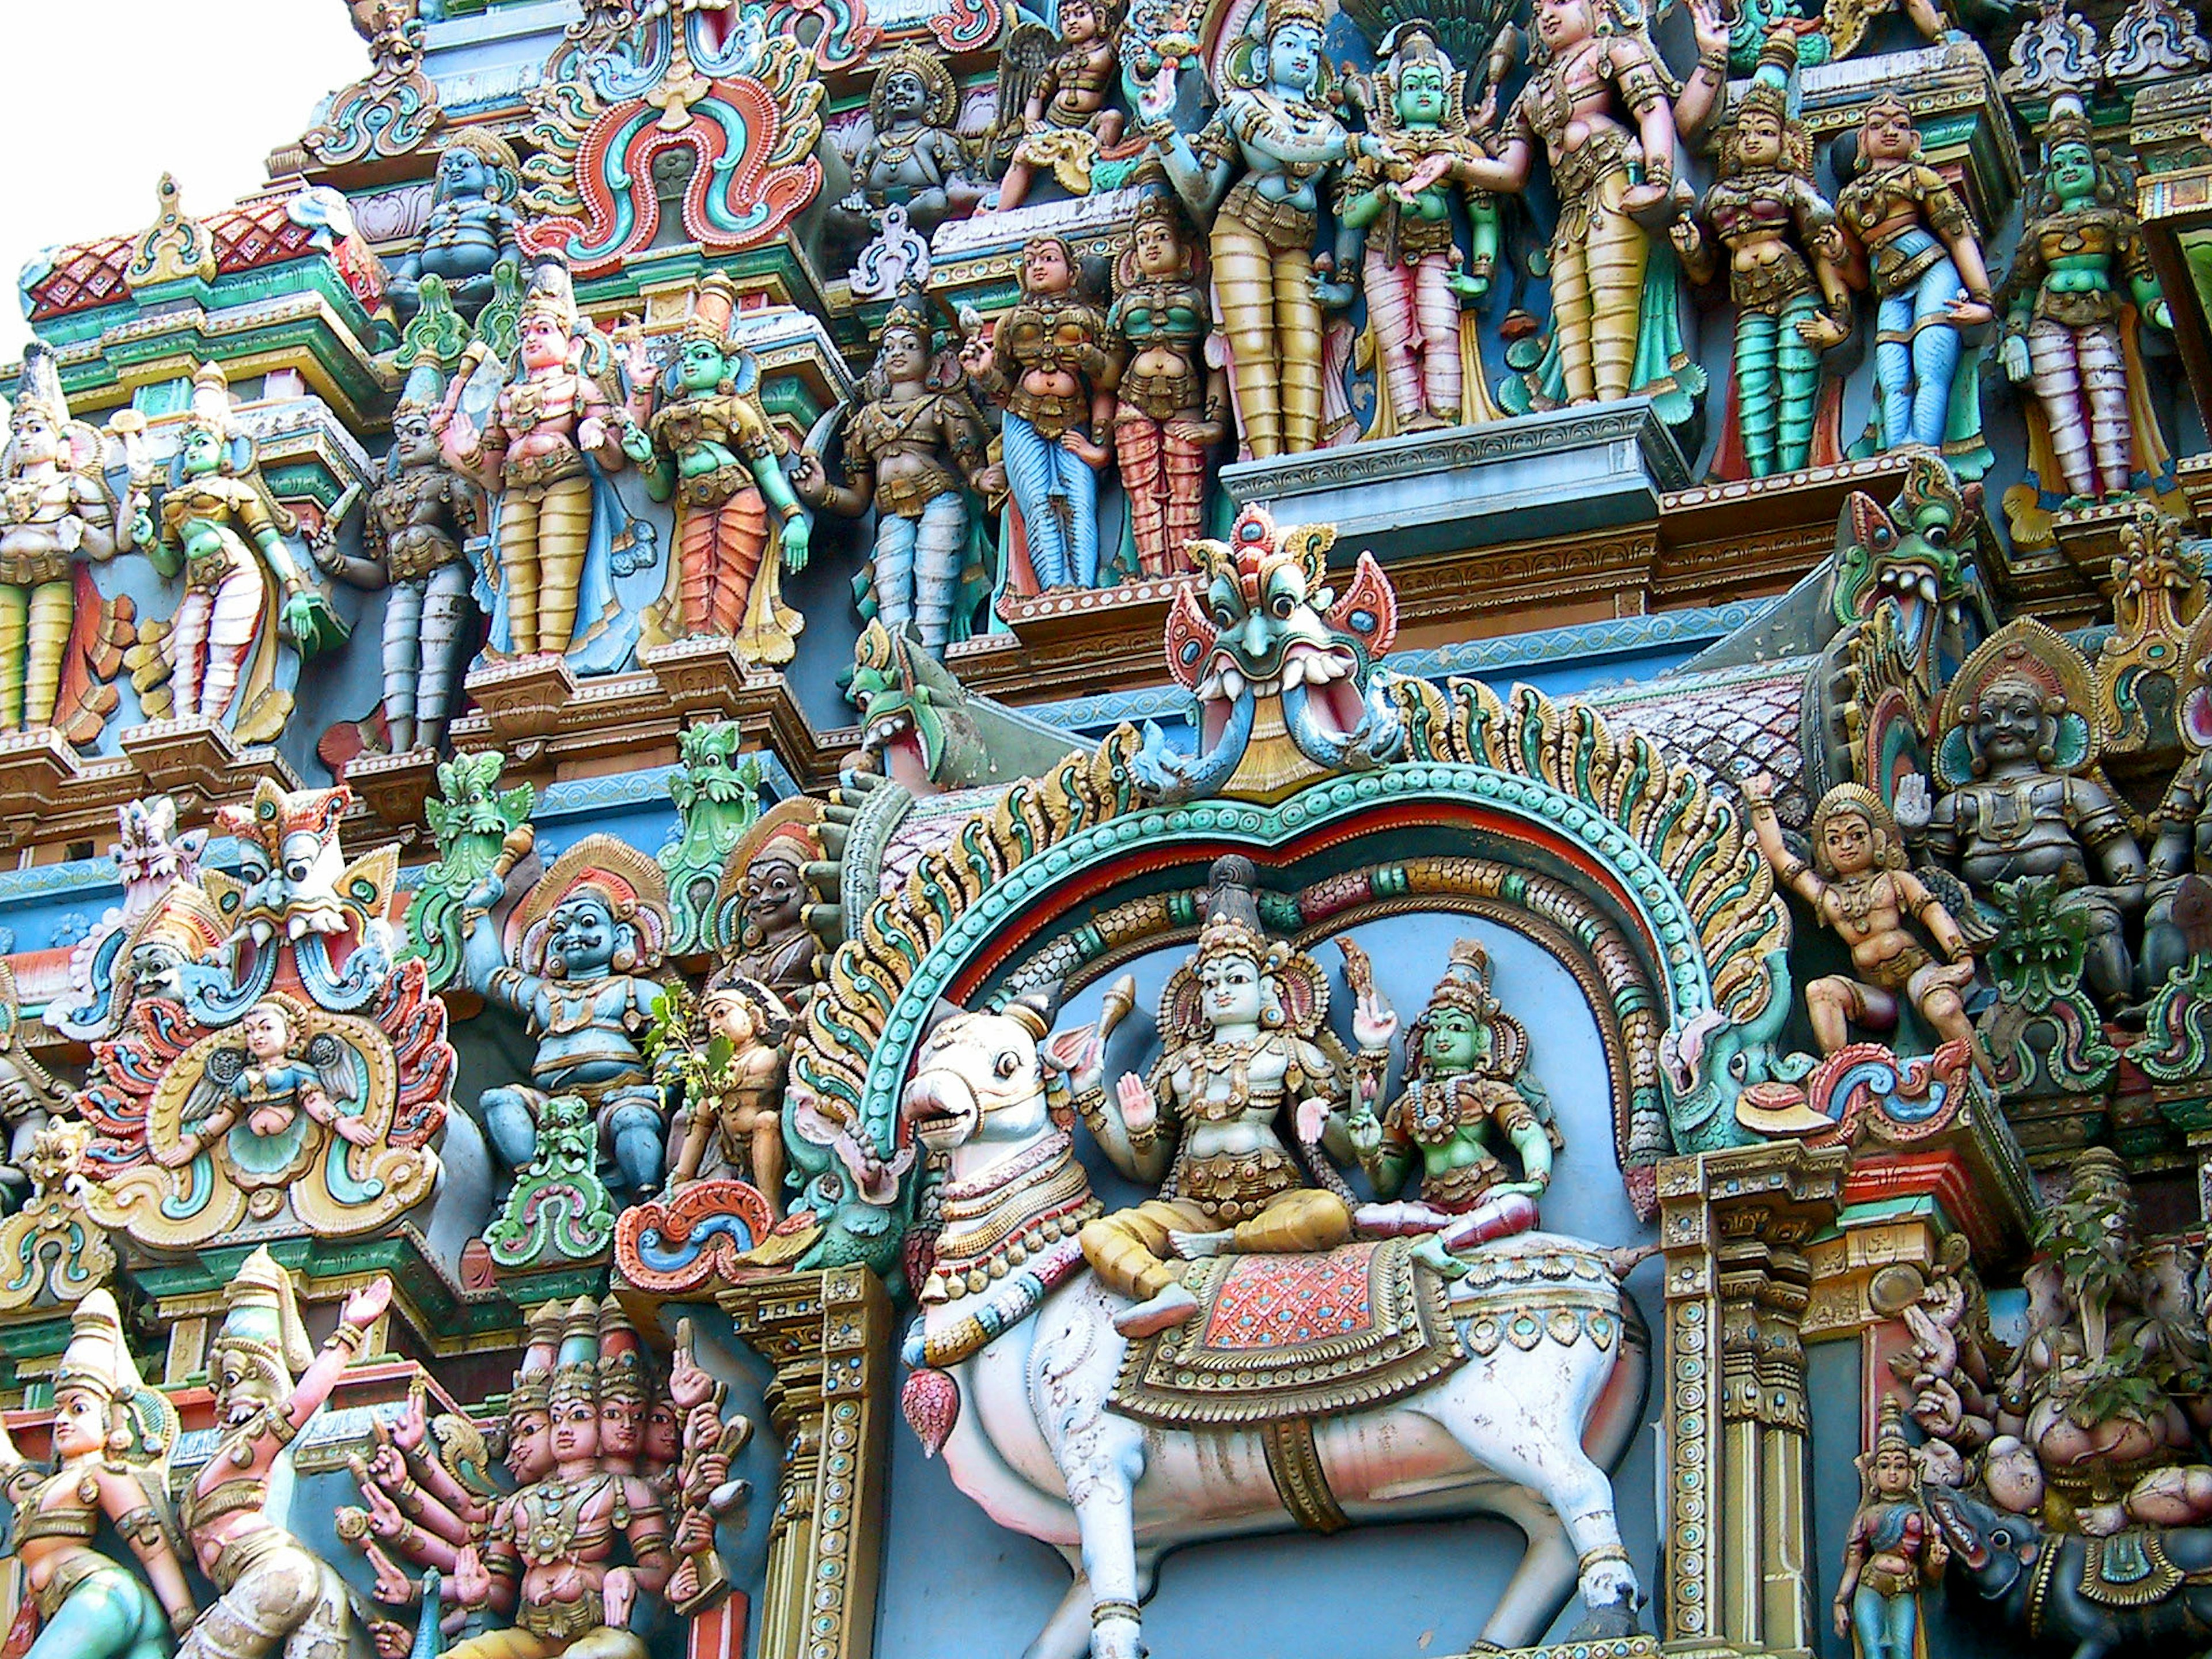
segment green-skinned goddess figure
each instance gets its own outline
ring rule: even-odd
[[[1443,1254],[1534,1228],[1559,1144],[1547,1096],[1528,1071],[1528,1036],[1518,1021],[1503,1012],[1491,987],[1491,963],[1479,942],[1463,939],[1452,944],[1448,967],[1426,1007],[1407,1034],[1404,1081],[1387,1111],[1376,1107],[1398,1018],[1375,988],[1366,956],[1348,940],[1339,940],[1357,996],[1354,1020],[1356,1090],[1346,1125],[1349,1141],[1381,1200],[1355,1211],[1354,1224],[1365,1235],[1434,1232]],[[1401,1200],[1408,1181],[1417,1178],[1417,1196]],[[1517,1175],[1499,1155],[1510,1152],[1518,1164]]]
[[[678,503],[675,556],[658,629],[668,638],[713,635],[734,639],[750,661],[776,664],[793,661],[804,618],[781,600],[780,574],[804,570],[812,526],[780,465],[782,446],[759,400],[757,362],[730,335],[738,296],[726,278],[713,275],[693,295],[692,311],[665,368],[653,362],[641,342],[628,342],[633,424],[622,434],[624,453],[639,466],[653,499]]]
[[[143,1384],[125,1344],[117,1305],[109,1291],[95,1288],[72,1311],[70,1337],[55,1378],[52,1437],[58,1464],[50,1473],[27,1463],[0,1428],[0,1489],[15,1508],[9,1548],[22,1573],[25,1607],[33,1637],[22,1659],[167,1659],[198,1613],[181,1565],[181,1548],[167,1493],[167,1462],[181,1425],[164,1395]],[[103,1525],[112,1526],[144,1571],[144,1578],[100,1551],[94,1541]]]
[[[1455,425],[1462,420],[1469,356],[1461,309],[1486,295],[1498,258],[1499,210],[1495,196],[1474,184],[1466,163],[1486,154],[1473,135],[1464,102],[1466,77],[1444,54],[1427,24],[1409,21],[1390,31],[1378,48],[1383,60],[1374,78],[1370,122],[1391,150],[1384,161],[1358,160],[1346,166],[1338,200],[1334,282],[1321,288],[1325,304],[1349,304],[1354,269],[1360,273],[1389,414],[1378,413],[1373,436]],[[1470,252],[1462,253],[1455,222],[1456,202],[1468,221]],[[1480,401],[1480,359],[1474,359],[1474,388]],[[1473,419],[1495,412],[1478,407]]]
[[[1820,387],[1822,354],[1849,337],[1852,304],[1844,274],[1849,253],[1834,210],[1813,185],[1810,135],[1790,111],[1787,76],[1796,58],[1796,33],[1785,29],[1771,38],[1752,85],[1741,100],[1721,147],[1717,180],[1705,194],[1694,216],[1674,228],[1674,245],[1693,281],[1713,281],[1725,254],[1729,296],[1736,310],[1734,360],[1736,425],[1746,469],[1753,478],[1801,470],[1809,464]]]
[[[34,730],[54,723],[72,634],[98,602],[82,578],[79,559],[106,562],[120,549],[116,505],[101,467],[102,440],[93,428],[70,418],[54,358],[44,345],[28,346],[11,411],[7,447],[0,454],[0,732]]]

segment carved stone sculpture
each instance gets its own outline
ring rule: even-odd
[[[805,566],[811,525],[781,469],[784,445],[759,402],[759,365],[731,335],[738,295],[726,277],[709,276],[691,296],[691,312],[665,368],[637,341],[628,356],[634,391],[623,449],[641,471],[654,499],[677,502],[677,526],[667,590],[649,627],[653,635],[672,639],[708,635],[732,639],[748,660],[780,665],[792,661],[805,619],[781,600],[780,573],[799,574]]]
[[[175,1411],[162,1394],[144,1385],[126,1345],[117,1305],[109,1291],[96,1288],[83,1297],[71,1315],[70,1338],[54,1377],[52,1443],[57,1465],[51,1473],[27,1464],[0,1427],[0,1488],[15,1510],[8,1547],[24,1577],[24,1606],[9,1643],[27,1659],[149,1659],[169,1653],[171,1638],[191,1629],[198,1611],[182,1569],[181,1546],[167,1486],[167,1462],[181,1430]],[[104,1522],[112,1526],[145,1572],[144,1579],[97,1549],[94,1541]]]
[[[571,1096],[586,1103],[592,1129],[623,1183],[640,1196],[655,1191],[661,1181],[664,1104],[641,1043],[663,988],[653,973],[661,963],[669,927],[664,881],[658,866],[610,836],[586,836],[557,859],[518,906],[511,924],[520,941],[514,961],[489,912],[503,896],[513,861],[529,844],[527,826],[509,836],[507,849],[480,883],[465,911],[465,973],[472,989],[525,1017],[537,1045],[528,1085],[503,1085],[485,1091],[481,1107],[489,1138],[505,1164],[518,1171],[532,1164],[550,1102]]]
[[[1104,432],[1111,407],[1103,388],[1109,363],[1105,317],[1079,289],[1079,273],[1072,246],[1060,236],[1033,237],[1022,249],[1021,302],[999,319],[990,340],[973,335],[962,348],[961,360],[981,397],[1001,406],[1002,475],[1019,514],[1029,579],[1010,574],[1006,584],[1012,592],[1030,592],[1098,586],[1097,472],[1112,457],[1093,434]]]
[[[1202,249],[1171,197],[1151,191],[1139,201],[1127,251],[1121,258],[1108,325],[1115,338],[1113,446],[1129,510],[1139,571],[1146,579],[1175,575],[1189,568],[1186,550],[1203,529],[1208,485],[1208,459],[1227,434],[1227,383],[1206,354],[1209,308],[1201,265]]]
[[[887,315],[859,403],[842,409],[842,478],[834,483],[811,443],[793,480],[802,500],[851,519],[875,510],[875,550],[867,583],[875,620],[896,633],[913,627],[927,652],[937,656],[966,629],[974,605],[962,598],[971,563],[969,507],[965,489],[981,494],[987,453],[981,411],[955,361],[936,352],[927,302],[912,295],[900,299]]]
[[[1832,1608],[1837,1635],[1851,1638],[1856,1659],[1912,1659],[1922,1649],[1920,1596],[1940,1582],[1950,1550],[1921,1497],[1919,1474],[1911,1448],[1904,1437],[1898,1402],[1891,1396],[1885,1399],[1875,1447],[1858,1459],[1863,1496],[1847,1536],[1842,1577]]]
[[[683,1034],[684,1064],[676,1072],[685,1101],[677,1120],[677,1140],[667,1177],[672,1194],[693,1181],[727,1173],[750,1182],[765,1198],[772,1223],[782,1220],[781,1191],[785,1164],[781,1121],[785,1060],[791,1029],[791,1012],[769,987],[740,975],[719,975],[699,998],[694,1031]]]
[[[260,1659],[343,1649],[358,1633],[347,1587],[333,1569],[302,1545],[270,1509],[271,1480],[278,1458],[324,1402],[391,1301],[392,1282],[381,1275],[345,1299],[336,1329],[317,1353],[309,1353],[290,1276],[263,1248],[254,1252],[223,1290],[228,1312],[209,1352],[219,1438],[215,1454],[186,1485],[180,1504],[182,1523],[201,1569],[219,1592],[178,1650],[178,1659]]]
[[[403,325],[422,307],[422,279],[434,276],[444,283],[457,311],[472,321],[495,296],[495,270],[502,260],[522,262],[516,234],[521,217],[514,204],[521,188],[520,167],[508,142],[484,126],[457,128],[445,138],[433,177],[431,206],[420,245],[389,266],[389,296]]]
[[[985,190],[970,174],[970,163],[957,131],[958,88],[939,56],[909,45],[890,52],[878,70],[868,97],[872,135],[853,161],[854,194],[831,209],[830,221],[848,255],[878,233],[886,210],[896,206],[925,242],[941,222],[971,212]]]
[[[223,929],[197,878],[206,831],[178,832],[174,801],[163,795],[118,807],[118,839],[109,849],[124,888],[124,903],[107,912],[71,952],[69,991],[48,1005],[44,1023],[69,1037],[88,1043],[122,1031],[130,1006],[142,988],[174,995],[174,969],[209,956],[222,941]]]
[[[1118,36],[1121,17],[1104,0],[1063,0],[1055,15],[1057,38],[1048,59],[1026,89],[1020,112],[1022,132],[996,196],[995,210],[1011,210],[1024,203],[1036,173],[1047,171],[1070,195],[1087,195],[1100,149],[1114,145],[1120,137],[1124,117],[1106,103],[1119,78]]]

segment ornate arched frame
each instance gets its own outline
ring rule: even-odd
[[[941,1000],[963,1005],[1006,978],[1025,949],[1074,910],[1149,877],[1198,869],[1224,853],[1247,852],[1265,867],[1296,867],[1335,845],[1457,831],[1485,847],[1518,846],[1529,869],[1559,879],[1597,902],[1640,964],[1639,983],[1614,1018],[1636,1021],[1637,1051],[1650,1055],[1659,1031],[1648,1029],[1648,1011],[1676,1025],[1714,1006],[1714,992],[1694,918],[1669,873],[1628,833],[1592,808],[1541,782],[1469,764],[1408,764],[1326,781],[1273,807],[1224,800],[1134,810],[1108,818],[1022,860],[957,914],[901,987],[865,1075],[866,1117],[889,1113],[902,1085],[913,1050]],[[1656,1078],[1648,1107],[1657,1109]]]

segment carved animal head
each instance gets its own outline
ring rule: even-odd
[[[481,836],[497,842],[527,818],[535,793],[527,783],[503,791],[498,787],[504,758],[495,751],[460,752],[439,766],[437,773],[441,798],[425,802],[425,817],[441,852],[468,837]]]
[[[881,756],[884,773],[911,791],[921,792],[939,778],[950,740],[965,722],[966,693],[953,676],[909,639],[872,620],[857,643],[847,696],[861,714],[864,751]]]
[[[2004,1513],[1953,1489],[1932,1486],[1923,1489],[1923,1500],[1951,1550],[1953,1560],[1965,1569],[1985,1599],[2003,1597],[2045,1545],[2036,1523],[2025,1516]]]
[[[173,882],[194,880],[207,837],[204,830],[179,835],[175,804],[167,795],[129,802],[118,809],[118,839],[109,850],[126,889],[142,884],[158,888]]]
[[[1369,669],[1395,637],[1395,595],[1371,555],[1363,553],[1340,599],[1328,585],[1326,559],[1336,533],[1330,526],[1277,526],[1266,510],[1254,504],[1240,513],[1227,543],[1202,538],[1188,548],[1203,581],[1179,592],[1168,620],[1166,644],[1170,670],[1200,702],[1201,752],[1212,750],[1242,700],[1298,697],[1341,738],[1360,729]]]
[[[1886,507],[1862,491],[1847,498],[1838,524],[1838,565],[1832,604],[1838,621],[1847,623],[1868,617],[1886,600],[1898,607],[1907,639],[1914,639],[1934,624],[1938,610],[1954,605],[1964,596],[1978,502],[1961,488],[1939,455],[1925,450],[1912,453],[1905,485],[1898,497]]]
[[[927,1036],[917,1055],[915,1073],[901,1098],[902,1116],[921,1144],[933,1152],[945,1152],[975,1141],[1027,1144],[1052,1127],[1048,1080],[1060,1064],[1045,1048],[1051,1018],[1042,999],[1027,998],[1012,1003],[1004,1012],[959,1012],[943,1020]]]
[[[344,926],[337,887],[347,866],[339,840],[339,823],[354,799],[348,788],[288,792],[264,777],[249,807],[223,807],[216,815],[218,830],[236,838],[241,850],[236,908],[228,917],[235,933],[249,936],[258,945],[279,938],[297,939],[307,933],[333,933]]]
[[[715,723],[690,726],[683,733],[678,744],[682,769],[670,784],[679,811],[687,812],[700,800],[723,805],[737,805],[757,800],[763,775],[757,756],[745,753],[744,732],[733,723]]]

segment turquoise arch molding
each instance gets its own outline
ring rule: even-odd
[[[1385,806],[1487,806],[1593,861],[1642,934],[1653,983],[1666,989],[1666,1024],[1673,1027],[1714,1007],[1712,977],[1687,906],[1662,867],[1635,839],[1601,813],[1540,781],[1466,763],[1409,763],[1318,783],[1273,806],[1217,799],[1176,807],[1140,808],[1088,828],[1014,867],[966,908],[918,963],[894,1004],[865,1077],[863,1116],[883,1146],[915,1045],[944,999],[1008,923],[1054,889],[1127,857],[1136,849],[1231,842],[1267,852]]]

